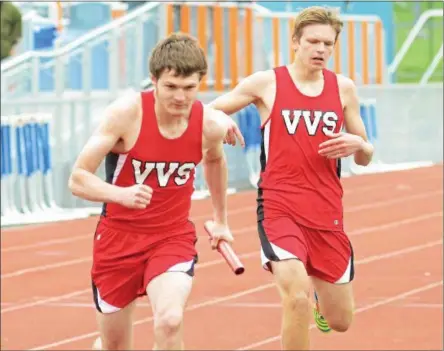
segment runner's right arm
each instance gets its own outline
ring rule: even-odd
[[[228,227],[227,208],[227,194],[228,170],[226,158],[223,147],[223,140],[232,121],[229,117],[222,112],[206,107],[204,112],[203,133],[203,163],[204,177],[209,190],[213,207],[213,218],[214,222],[211,224],[212,248],[216,248],[220,239],[230,242],[234,241],[232,235]]]
[[[249,105],[258,101],[262,98],[263,93],[270,82],[273,71],[259,71],[243,79],[233,90],[218,97],[209,104],[209,106],[217,110],[223,111],[225,114],[230,115],[241,110]],[[236,145],[236,138],[240,140],[239,135],[241,135],[238,126],[229,128],[226,136],[224,142],[232,145]],[[244,145],[243,138],[240,143]]]
[[[218,97],[208,105],[216,110],[220,110],[224,112],[228,115],[232,114],[259,100],[261,97],[263,90],[270,80],[270,75],[268,71],[259,71],[243,79],[233,90]]]
[[[79,155],[73,167],[71,175],[69,179],[69,187],[73,195],[89,201],[97,202],[118,203],[131,208],[144,208],[149,204],[151,197],[152,189],[145,185],[136,185],[124,188],[107,183],[95,174],[98,168],[108,153],[114,149],[118,143],[123,141],[140,112],[140,108],[133,96],[125,96],[120,98],[107,107],[105,111],[103,120],[88,141]]]

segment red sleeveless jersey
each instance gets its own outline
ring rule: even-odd
[[[197,100],[192,107],[187,128],[180,137],[173,139],[168,139],[162,136],[159,129],[154,108],[154,93],[150,91],[141,93],[143,115],[140,132],[136,143],[128,153],[122,154],[111,153],[107,155],[105,163],[106,171],[106,181],[120,187],[127,187],[136,184],[144,184],[150,186],[153,190],[151,202],[145,209],[130,209],[115,203],[104,203],[101,222],[111,228],[148,233],[162,234],[166,232],[173,234],[179,230],[184,231],[188,225],[193,225],[188,221],[191,204],[191,199],[194,189],[195,167],[201,162],[202,154],[203,104]]]
[[[290,216],[296,222],[311,228],[338,231],[343,229],[342,187],[340,181],[340,160],[326,158],[318,154],[319,144],[329,139],[325,133],[329,131],[340,132],[343,124],[343,112],[336,74],[328,70],[323,70],[324,86],[322,93],[314,98],[302,94],[292,80],[286,66],[275,68],[276,84],[276,95],[274,105],[268,119],[262,126],[261,176],[258,193],[258,219]]]

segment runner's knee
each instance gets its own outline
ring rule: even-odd
[[[105,322],[102,321],[99,325],[101,332],[101,349],[106,350],[128,350],[131,346],[131,322],[129,321],[124,323],[122,319],[121,321]]]
[[[325,314],[323,314],[329,325],[332,329],[338,332],[346,332],[351,325],[353,318],[353,308],[341,308],[343,309],[331,310]]]
[[[282,300],[283,308],[287,311],[292,313],[295,312],[298,314],[309,313],[310,304],[310,300],[306,292],[299,290],[300,291],[295,291],[290,294],[283,296]]]
[[[287,261],[273,262],[273,269],[282,299],[283,299],[284,303],[289,304],[294,307],[299,306],[304,306],[309,304],[309,279],[303,263],[298,260],[285,260]]]
[[[160,332],[161,332],[167,336],[169,335],[173,335],[178,332],[181,326],[183,319],[183,309],[179,307],[170,307],[166,309],[158,312],[155,316],[155,328]]]

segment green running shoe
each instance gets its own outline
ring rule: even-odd
[[[314,317],[315,322],[317,327],[321,332],[326,333],[330,333],[331,329],[328,324],[324,317],[321,314],[319,309],[319,305],[318,298],[316,292],[314,293],[315,301],[315,305],[313,309]]]

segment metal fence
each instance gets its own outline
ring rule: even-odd
[[[148,70],[147,59],[150,51],[164,33],[159,32],[159,20],[162,16],[163,7],[154,2],[143,6],[130,14],[89,32],[81,37],[68,43],[64,43],[61,38],[56,40],[56,49],[51,51],[31,51],[7,61],[1,65],[2,99],[19,97],[31,94],[35,96],[44,93],[51,93],[61,96],[66,92],[73,91],[81,91],[86,95],[95,90],[104,90],[116,92],[123,87],[138,86],[143,78],[147,76]]]
[[[57,48],[53,51],[28,52],[1,64],[1,85],[2,99],[10,99],[27,95],[40,96],[44,93],[52,93],[61,98],[70,91],[81,91],[85,96],[96,90],[116,92],[120,89],[129,87],[138,88],[142,80],[149,77],[148,66],[148,57],[155,44],[168,33],[179,30],[196,36],[207,55],[209,63],[209,71],[202,85],[202,91],[222,91],[237,84],[240,79],[254,72],[287,63],[292,59],[291,40],[291,27],[296,13],[270,13],[255,5],[233,2],[188,2],[174,5],[166,2],[149,2],[117,20],[91,31],[69,43],[64,43],[62,38],[57,40]],[[348,74],[360,84],[379,84],[385,81],[384,36],[383,24],[377,16],[342,15],[346,27],[339,40],[331,67],[334,71]]]
[[[77,155],[98,122],[100,112],[113,97],[109,94],[105,96],[92,94],[90,97],[72,96],[59,101],[49,98],[45,100],[32,98],[21,99],[20,104],[13,102],[2,102],[2,136],[1,140],[2,160],[2,215],[31,212],[44,213],[47,218],[61,218],[68,216],[84,216],[85,212],[73,210],[79,207],[94,207],[98,209],[99,205],[86,202],[73,197],[66,186],[71,168]],[[373,172],[401,169],[442,162],[443,158],[443,86],[438,84],[425,86],[407,85],[370,86],[358,88],[362,100],[362,113],[369,136],[376,147],[375,162],[368,168]],[[246,161],[244,150],[239,147],[225,146],[229,168],[229,184],[231,188],[238,189],[251,188],[248,165]],[[344,161],[343,174],[363,172],[353,164],[350,158]],[[196,185],[197,190],[205,190],[201,170],[198,166]],[[219,93],[201,93],[201,101],[208,102],[215,98]],[[63,112],[61,118],[55,114],[55,110]],[[103,165],[98,173],[104,178]],[[57,206],[71,209],[62,212]]]

